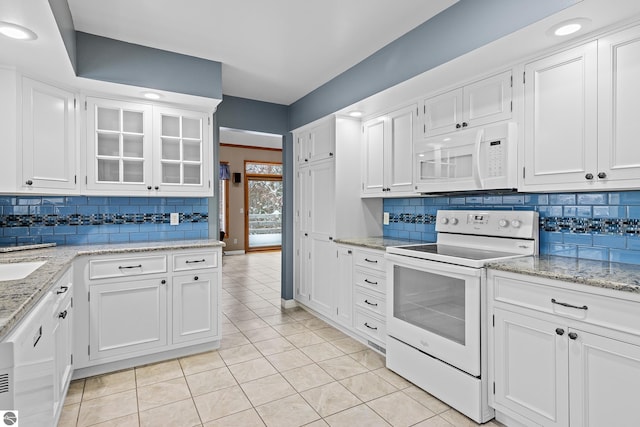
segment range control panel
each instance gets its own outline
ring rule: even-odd
[[[538,228],[538,213],[531,211],[457,210],[438,210],[436,217],[436,222],[435,231],[440,232],[505,237],[530,238],[537,238]]]

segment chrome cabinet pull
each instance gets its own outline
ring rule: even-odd
[[[582,306],[578,306],[562,302],[557,301],[556,299],[552,298],[551,301],[554,304],[560,305],[566,307],[578,309],[583,310],[588,310],[588,306],[584,305]]]

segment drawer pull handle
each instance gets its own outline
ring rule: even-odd
[[[584,305],[582,306],[578,306],[562,302],[557,301],[556,299],[552,298],[551,301],[554,304],[560,305],[566,307],[578,309],[583,310],[588,310],[588,306]]]
[[[59,313],[58,315],[58,319],[59,318],[65,319],[67,315],[67,310],[63,310],[65,311]]]
[[[367,324],[369,323],[365,322],[364,325],[365,326],[370,329],[375,330],[379,329],[377,327],[373,327]]]
[[[186,264],[197,263],[201,263],[207,261],[204,259],[200,259],[202,260],[189,260],[185,261]]]
[[[129,266],[120,266],[117,268],[122,269],[127,269],[142,268],[142,266],[140,263],[139,265]]]
[[[367,279],[364,279],[365,282],[372,285],[376,285],[379,283],[377,282],[371,281]]]
[[[62,294],[67,292],[68,290],[68,286],[60,286],[60,290],[57,291],[56,294]]]
[[[364,301],[364,302],[369,305],[377,307],[378,305],[377,303],[373,303],[369,302],[366,298]]]
[[[376,260],[371,260],[367,258],[364,259],[366,262],[373,263],[377,264],[379,262]]]

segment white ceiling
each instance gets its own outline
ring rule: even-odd
[[[133,0],[68,0],[75,26],[79,31],[221,62],[223,94],[288,105],[325,83],[451,5],[457,0],[370,0]]]

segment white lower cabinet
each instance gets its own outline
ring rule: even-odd
[[[494,382],[494,393],[490,398],[490,403],[496,410],[498,419],[504,416],[514,423],[530,426],[635,426],[640,418],[640,407],[636,404],[640,392],[640,299],[626,293],[489,270],[489,313],[494,325],[489,334],[489,351],[490,381]]]
[[[174,276],[172,284],[173,291],[172,306],[173,319],[172,342],[177,343],[186,342],[198,339],[215,338],[218,333],[217,311],[212,301],[217,301],[218,278],[215,273],[196,273]]]
[[[55,419],[58,419],[63,406],[67,390],[73,371],[73,324],[74,320],[73,309],[73,268],[70,268],[57,283],[51,291],[54,302],[52,313],[54,356],[54,376],[53,411]]]

